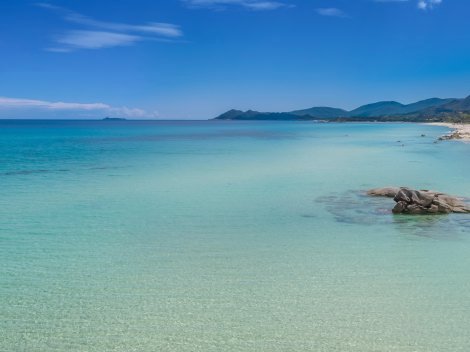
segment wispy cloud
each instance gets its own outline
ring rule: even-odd
[[[344,18],[349,17],[343,10],[336,8],[317,8],[316,11],[319,14],[323,16],[337,17]]]
[[[442,2],[442,0],[419,0],[418,3],[418,8],[424,10],[432,9],[433,8],[437,5],[441,4]]]
[[[63,35],[57,38],[57,43],[62,44],[63,48],[71,50],[74,49],[95,49],[126,45],[130,45],[141,40],[140,36],[126,34],[97,31],[90,31],[78,30],[76,31],[68,31]],[[54,48],[51,48],[50,51],[54,51]]]
[[[68,52],[80,49],[97,49],[131,45],[137,42],[147,40],[170,41],[182,37],[183,33],[180,27],[174,24],[154,22],[143,24],[131,24],[100,21],[65,8],[46,3],[38,3],[37,6],[56,12],[66,21],[80,26],[80,29],[66,30],[60,35],[56,36],[55,42],[59,45],[46,49],[50,51],[61,52]]]
[[[125,106],[121,107],[116,107],[103,103],[85,103],[63,102],[55,102],[40,100],[18,98],[0,97],[0,112],[7,113],[24,114],[25,117],[45,116],[43,114],[56,113],[62,114],[59,116],[67,116],[84,117],[95,117],[110,116],[130,118],[154,118],[158,117],[158,112],[151,112],[137,108],[130,108]]]
[[[266,10],[273,10],[278,9],[284,7],[292,7],[293,5],[283,2],[278,1],[260,0],[181,0],[185,3],[190,7],[195,8],[202,8],[223,9],[229,6],[240,6],[252,10],[257,10],[261,11]]]
[[[432,9],[443,2],[443,0],[417,0],[417,7],[422,10],[425,10]],[[396,2],[394,3],[403,2],[408,2],[411,0],[373,0],[376,2],[389,3],[391,3]]]

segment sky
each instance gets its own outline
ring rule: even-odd
[[[287,111],[315,106],[330,106],[351,109],[363,104],[383,100],[394,100],[406,103],[433,97],[465,97],[470,95],[470,0],[150,0],[62,0],[48,1],[0,0],[0,118],[102,118],[106,116],[142,119],[205,119],[212,118],[232,108],[265,111]]]

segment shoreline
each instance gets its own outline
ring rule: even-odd
[[[435,126],[447,127],[452,130],[450,132],[440,137],[439,140],[459,140],[465,143],[470,143],[470,124],[449,123],[443,122],[434,122],[425,124]]]

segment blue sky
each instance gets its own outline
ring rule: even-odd
[[[282,111],[326,105],[350,109],[362,104],[380,100],[396,100],[406,103],[430,97],[464,97],[470,94],[470,0],[190,0],[134,0],[0,1],[0,118],[88,118],[108,116],[121,116],[131,118],[211,118],[231,108]]]

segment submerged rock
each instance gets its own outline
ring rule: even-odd
[[[389,198],[393,198],[400,189],[399,187],[389,187],[389,189],[394,189],[398,191],[390,196],[378,196],[372,197],[367,195],[364,191],[354,190],[350,190],[343,192],[332,192],[319,197],[315,199],[316,204],[312,207],[311,212],[300,214],[305,221],[315,221],[324,216],[318,213],[318,206],[322,206],[333,218],[336,222],[345,226],[373,226],[377,225],[382,226],[390,226],[404,235],[415,235],[421,238],[426,237],[433,238],[439,240],[449,238],[456,239],[463,235],[470,233],[470,218],[469,214],[455,214],[452,216],[435,216],[435,213],[428,212],[428,215],[414,216],[410,215],[406,216],[389,216],[393,213],[391,204],[396,204]],[[379,192],[383,194],[388,192]]]
[[[392,211],[396,214],[437,214],[460,213],[470,213],[470,205],[466,204],[461,197],[457,197],[434,191],[426,190],[414,190],[404,187],[386,187],[369,190],[367,194],[371,196],[380,196],[393,198],[396,204]]]

